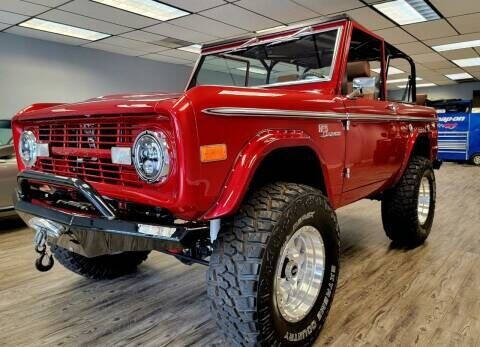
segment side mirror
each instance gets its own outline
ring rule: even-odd
[[[360,77],[358,78],[354,78],[353,81],[353,90],[349,95],[348,93],[347,98],[351,99],[355,99],[358,97],[363,97],[366,95],[374,95],[376,90],[376,77]]]

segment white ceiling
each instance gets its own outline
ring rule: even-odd
[[[466,49],[437,53],[430,46],[469,40],[480,40],[480,0],[430,0],[431,4],[441,13],[444,18],[429,22],[399,26],[369,7],[380,0],[161,0],[161,2],[189,11],[190,15],[163,22],[87,0],[0,0],[0,31],[73,45],[92,48],[159,61],[193,66],[198,55],[176,48],[193,44],[207,43],[243,35],[264,29],[306,21],[310,23],[336,14],[345,13],[411,56],[417,63],[418,76],[423,77],[422,83],[431,82],[441,85],[455,83],[443,75],[452,73],[467,72],[480,80],[480,67],[460,68],[450,60],[479,57],[480,49]],[[113,35],[105,39],[93,42],[21,27],[18,24],[33,17]],[[403,78],[402,74],[394,77]]]

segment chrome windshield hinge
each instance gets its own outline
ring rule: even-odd
[[[344,127],[345,131],[349,131],[350,129],[350,120],[349,121],[348,119],[343,121],[344,123]]]
[[[349,179],[351,175],[351,169],[349,168],[345,168],[343,174],[344,178]]]

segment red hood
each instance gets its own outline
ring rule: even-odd
[[[164,106],[173,105],[184,93],[164,93],[156,92],[154,93],[118,94],[93,98],[82,102],[67,104],[34,104],[24,109],[17,114],[17,120],[29,120],[41,118],[41,119],[58,117],[71,116],[102,114],[126,114],[139,113],[143,114],[156,112],[157,108],[161,102],[166,104]]]

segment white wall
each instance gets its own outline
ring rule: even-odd
[[[63,44],[24,37],[0,32],[0,118],[9,118],[22,108],[36,102],[75,102],[102,95],[127,92],[170,91],[181,91],[185,87],[191,68],[180,65],[163,63],[135,57],[125,56],[88,48],[71,46]]]
[[[473,90],[480,90],[480,82],[473,82],[467,83],[456,84],[426,88],[417,88],[417,94],[427,94],[429,100],[450,99],[466,99],[471,100],[473,97]],[[404,91],[396,91],[391,94],[396,97],[400,98],[403,92]]]

